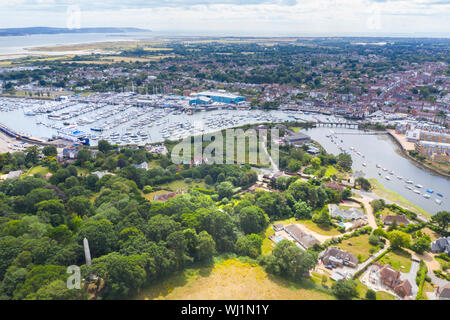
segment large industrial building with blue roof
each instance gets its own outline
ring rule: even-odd
[[[191,95],[193,99],[190,99],[189,104],[192,105],[210,104],[214,102],[217,102],[231,104],[236,104],[245,101],[245,97],[240,96],[229,93],[223,90],[217,91],[205,91],[201,92]]]

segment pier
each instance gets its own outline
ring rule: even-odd
[[[355,122],[332,122],[316,121],[316,127],[321,127],[319,126],[326,127],[338,127],[349,128],[358,129],[359,127],[359,123]]]

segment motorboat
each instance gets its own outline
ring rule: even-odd
[[[423,194],[423,197],[427,199],[431,198],[430,197],[430,195],[428,194]]]
[[[408,184],[413,184],[413,181],[409,180],[405,182]]]
[[[391,179],[389,176],[385,176],[386,181],[387,180],[391,180]]]
[[[419,184],[416,184],[415,187],[419,188],[423,188],[423,186]]]
[[[442,200],[438,199],[435,199],[435,202],[439,205],[443,204],[442,203]]]
[[[444,196],[440,193],[436,193],[437,196],[442,197]]]
[[[378,168],[380,168],[382,167],[378,164],[376,164],[377,169]]]
[[[435,192],[433,190],[429,189],[427,189],[426,192],[430,194],[433,194]]]
[[[367,165],[366,163],[362,163],[362,164],[365,168]]]
[[[417,193],[415,194],[419,194],[422,193],[418,190],[414,189],[413,192]]]

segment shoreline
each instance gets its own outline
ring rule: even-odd
[[[428,165],[421,162],[410,155],[409,156],[408,150],[406,150],[401,141],[399,141],[398,137],[389,130],[385,130],[388,134],[397,145],[401,151],[401,154],[406,158],[412,161],[416,166],[429,172],[440,176],[445,178],[450,179],[450,174],[447,174],[443,172],[439,171],[432,167],[428,166]]]

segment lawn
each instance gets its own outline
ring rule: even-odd
[[[394,250],[390,252],[388,252],[378,261],[382,264],[389,264],[395,269],[404,273],[408,273],[411,267],[411,254],[408,252],[400,249],[398,250]]]
[[[371,255],[369,251],[372,246],[370,245],[368,241],[369,235],[365,234],[357,237],[350,238],[341,242],[341,243],[337,245],[337,247],[350,252],[356,256],[359,259],[360,263],[366,261]]]
[[[185,300],[223,300],[227,299],[232,300],[265,300],[270,299],[275,300],[325,300],[334,299],[331,295],[319,291],[320,287],[315,284],[312,280],[306,280],[301,283],[295,283],[269,275],[259,265],[247,262],[243,262],[235,258],[231,258],[215,263],[212,268],[202,268],[188,269],[164,280],[142,291],[135,299],[144,300],[150,299]]]
[[[357,281],[356,279],[357,284],[357,288],[358,290],[359,296],[361,299],[365,299],[366,293],[368,290],[367,286],[364,284],[358,279]],[[384,291],[376,291],[376,300],[395,300],[395,296],[392,295]]]
[[[409,210],[418,214],[421,214],[426,217],[430,217],[431,215],[429,213],[408,201],[397,193],[386,188],[376,179],[368,179],[372,186],[373,187],[372,192],[376,194],[381,197],[391,201]]]
[[[310,230],[322,235],[330,236],[341,235],[341,234],[336,227],[330,226],[321,226],[315,223],[311,220],[301,220],[301,221],[296,222],[304,225]]]
[[[167,184],[160,185],[160,187],[166,189],[174,191],[187,191],[191,188],[195,187],[204,188],[206,184],[202,181],[201,180],[197,181],[193,180],[191,183],[187,183],[183,180],[176,180]]]
[[[46,167],[40,166],[36,166],[32,168],[31,169],[27,174],[29,175],[33,175],[38,173],[44,176],[51,171]]]
[[[422,232],[429,235],[432,241],[434,241],[440,238],[441,236],[439,234],[432,230],[427,227],[421,230]]]
[[[291,219],[276,221],[274,222],[267,227],[262,245],[262,255],[266,255],[271,253],[272,250],[275,245],[275,243],[271,240],[268,238],[271,236],[275,233],[272,227],[275,224],[281,223],[285,225],[287,225],[291,224],[295,222],[295,218],[289,218]]]
[[[147,194],[143,194],[143,197],[147,200],[151,202],[152,202],[155,195],[168,193],[171,191],[164,190],[161,190],[153,192]]]
[[[331,165],[327,167],[324,177],[329,177],[333,175],[338,175],[339,173],[339,171]]]

